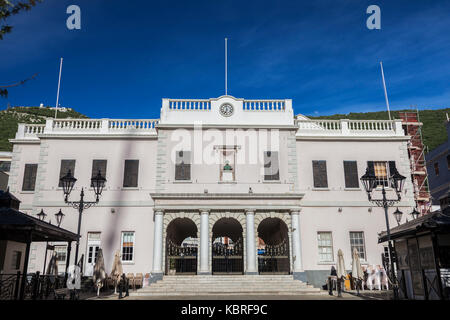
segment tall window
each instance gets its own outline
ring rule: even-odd
[[[139,160],[125,160],[124,177],[123,183],[123,187],[137,187],[138,185],[138,180],[139,164]]]
[[[56,254],[56,259],[58,263],[62,263],[66,262],[66,257],[67,247],[65,246],[55,246],[55,248],[54,250]]]
[[[359,188],[359,180],[357,166],[357,162],[355,161],[345,161],[343,162],[344,166],[345,184],[346,189],[347,188]]]
[[[313,170],[314,187],[317,188],[328,188],[327,175],[326,161],[319,161],[315,160],[313,162],[312,160]]]
[[[187,181],[191,180],[191,156],[190,151],[177,151],[176,154],[175,175],[175,180],[182,180]]]
[[[439,174],[439,163],[437,162],[434,163],[434,167],[435,175],[438,176]]]
[[[450,155],[447,155],[446,160],[447,158],[447,162],[448,170],[450,170]]]
[[[6,172],[10,172],[11,162],[12,161],[0,161],[0,171],[2,171],[6,173]]]
[[[317,235],[318,242],[319,258],[319,262],[332,262],[333,260],[333,250],[332,237],[332,233],[330,232],[318,232]]]
[[[269,181],[275,181],[280,180],[279,169],[279,163],[278,152],[274,151],[268,151],[264,152],[264,180]]]
[[[12,255],[11,264],[11,268],[15,270],[19,270],[20,269],[21,261],[22,252],[20,251],[13,251]]]
[[[22,191],[34,191],[35,189],[36,176],[37,172],[38,165],[36,164],[25,164],[24,175],[23,180]]]
[[[122,261],[133,261],[134,257],[134,232],[122,232],[122,239],[121,243],[122,251]]]
[[[92,174],[91,176],[92,178],[96,176],[100,170],[101,175],[106,178],[106,172],[107,164],[107,160],[93,160],[92,169]],[[93,184],[91,180],[91,187],[93,187]]]
[[[61,160],[60,173],[60,179],[67,174],[70,169],[72,176],[75,176],[75,165],[76,161],[74,160]],[[63,186],[61,180],[59,180],[59,182],[58,186],[61,187]]]
[[[394,173],[396,169],[396,165],[395,161],[368,161],[368,167],[370,172],[375,175],[376,179],[376,186],[382,186],[389,187],[389,180],[390,178]]]
[[[361,260],[366,260],[365,245],[364,236],[364,232],[350,232],[350,238],[351,250],[352,254],[355,247],[358,251]]]

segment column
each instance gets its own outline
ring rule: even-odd
[[[200,213],[201,217],[200,224],[200,269],[198,274],[211,274],[209,267],[209,210],[201,210]]]
[[[295,210],[291,212],[292,228],[292,239],[293,261],[293,271],[294,279],[298,279],[304,281],[306,280],[305,275],[303,271],[301,251],[300,223],[300,210]]]
[[[154,230],[153,253],[153,264],[152,277],[151,282],[157,281],[162,279],[163,275],[162,265],[163,259],[163,220],[164,215],[162,210],[156,210],[154,213]]]
[[[246,248],[247,266],[245,274],[256,275],[258,274],[257,265],[257,259],[256,244],[255,246],[256,240],[255,235],[254,216],[255,212],[252,210],[246,210]]]

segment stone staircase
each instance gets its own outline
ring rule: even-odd
[[[326,292],[298,280],[294,280],[292,275],[192,275],[180,275],[176,276],[164,276],[164,279],[136,291],[130,291],[130,296],[184,296],[217,295],[285,295],[326,294]]]

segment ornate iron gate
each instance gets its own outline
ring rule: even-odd
[[[241,238],[235,242],[234,242],[232,246],[221,243],[213,243],[212,248],[212,274],[243,274],[244,270],[243,265],[243,245],[242,238]]]
[[[258,266],[259,274],[290,274],[289,248],[288,243],[286,238],[280,244],[276,245],[266,245],[264,250],[265,251],[258,255]]]
[[[167,245],[167,274],[197,274],[197,260],[198,248],[193,246],[185,246],[187,247],[177,245],[168,238]]]

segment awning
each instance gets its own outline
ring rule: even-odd
[[[30,231],[32,234],[32,242],[55,241],[61,241],[65,242],[72,241],[76,241],[78,237],[76,234],[52,224],[40,220],[36,218],[21,212],[14,208],[2,207],[0,210],[0,240],[8,240],[20,242],[28,242]]]
[[[402,238],[413,237],[419,233],[434,232],[450,232],[450,210],[445,209],[444,212],[439,210],[410,221],[399,226],[395,227],[390,230],[391,236],[391,240]],[[384,231],[379,234],[379,243],[387,242],[387,233],[388,232]]]

